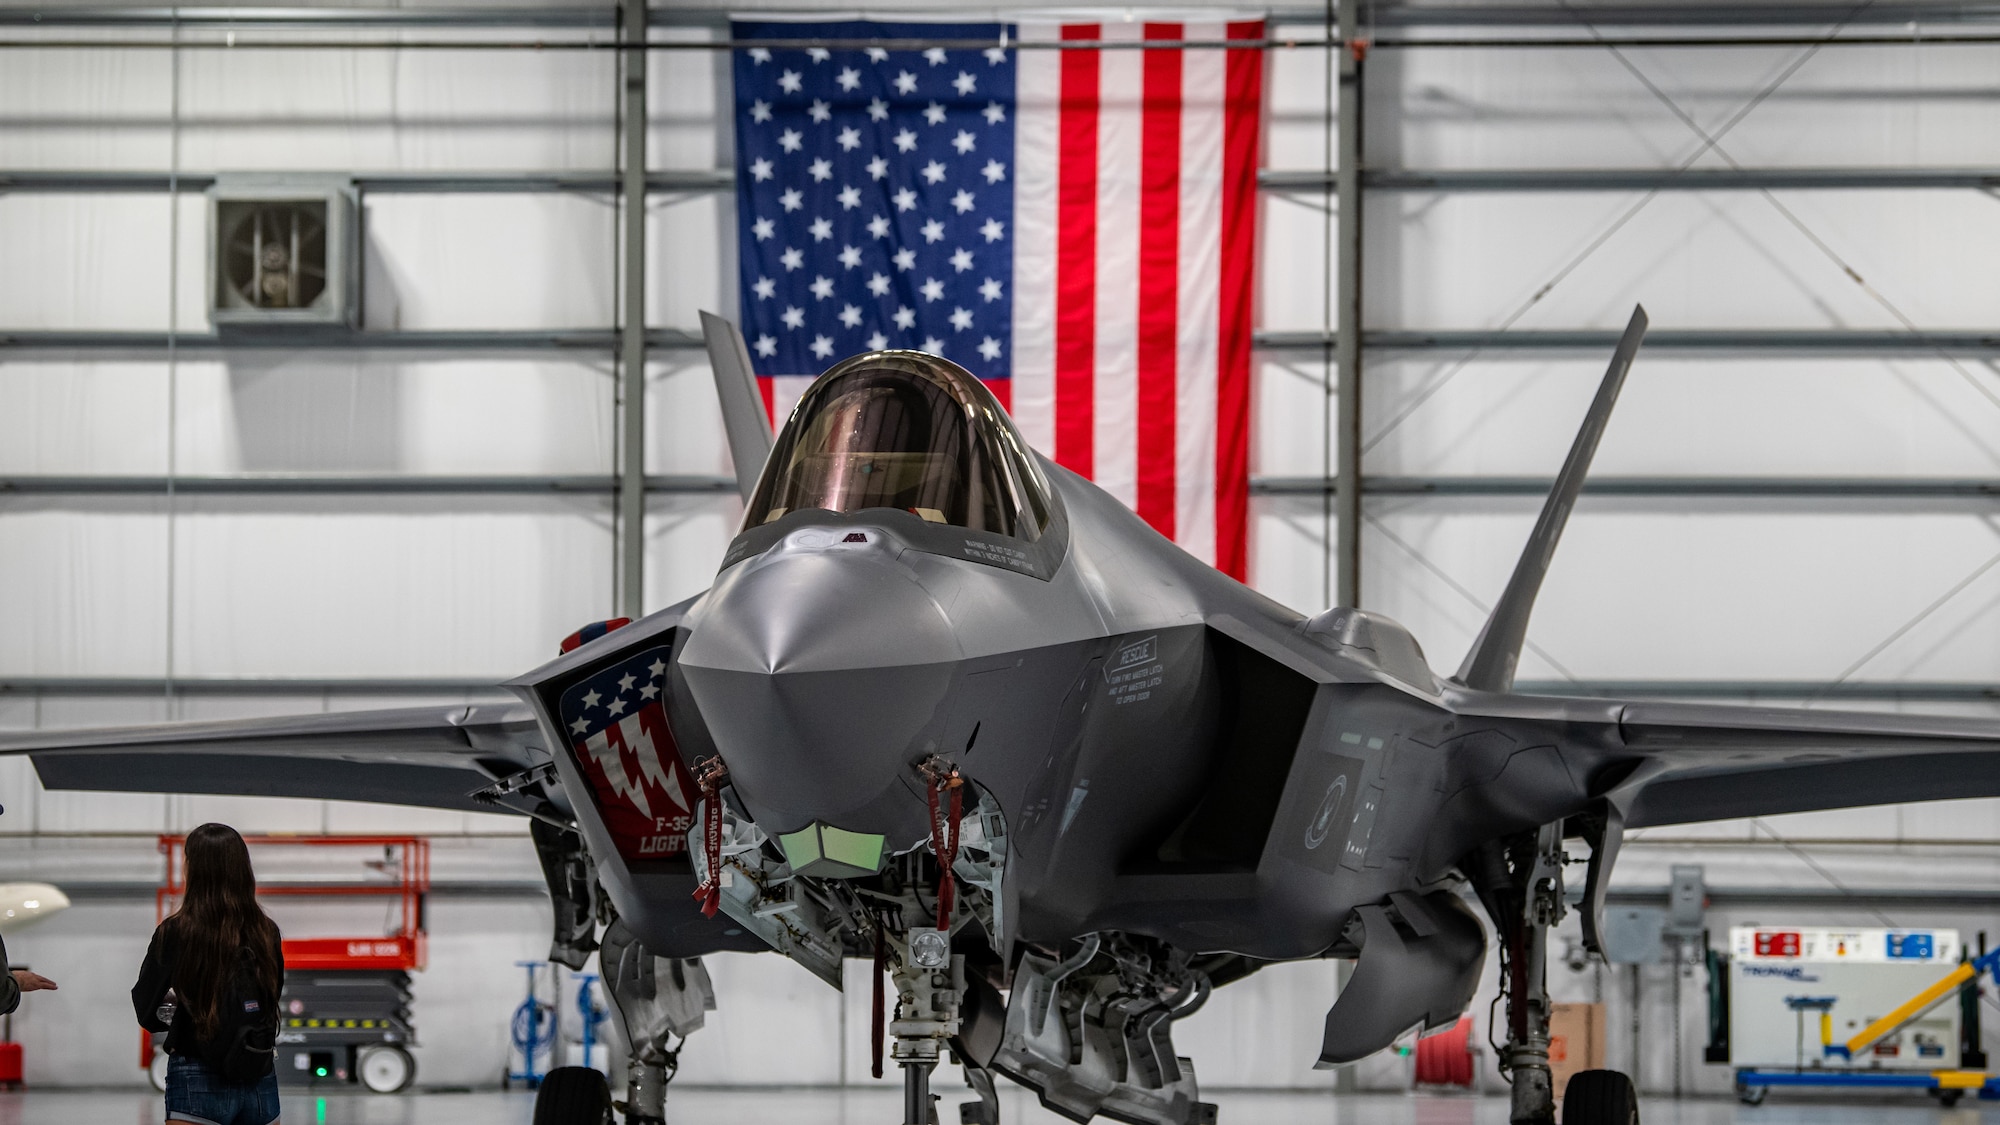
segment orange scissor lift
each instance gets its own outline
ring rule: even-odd
[[[252,848],[366,849],[360,866],[374,878],[259,881],[258,893],[261,898],[321,899],[370,898],[388,901],[393,925],[380,936],[285,938],[282,943],[287,973],[280,1008],[276,1065],[280,1083],[291,1085],[360,1084],[375,1092],[393,1092],[409,1086],[416,1069],[407,1049],[415,1040],[409,1012],[410,972],[426,967],[426,898],[430,885],[430,845],[424,837],[379,835],[256,835],[243,837]],[[163,921],[177,906],[186,889],[185,835],[161,835],[158,846],[166,858],[165,881],[156,893],[156,918]],[[158,1051],[159,1036],[142,1032],[141,1063],[163,1089],[166,1057]]]

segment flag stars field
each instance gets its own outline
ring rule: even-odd
[[[757,46],[738,51],[733,72],[737,125],[741,309],[756,371],[761,376],[811,376],[838,358],[877,348],[930,348],[990,381],[1009,378],[1008,323],[1014,199],[1006,184],[1014,146],[1015,53],[996,49],[902,51],[831,44],[810,50]],[[818,39],[1002,38],[999,25],[905,25],[855,21],[814,26]],[[737,39],[795,38],[801,25],[742,22],[731,29]]]

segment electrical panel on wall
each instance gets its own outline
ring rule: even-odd
[[[209,192],[209,319],[218,331],[288,328],[355,329],[358,325],[361,268],[358,196],[350,180],[319,177],[240,177],[220,177]]]

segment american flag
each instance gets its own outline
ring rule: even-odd
[[[574,751],[576,763],[586,779],[620,854],[628,860],[672,858],[684,854],[692,822],[696,788],[679,754],[664,708],[670,649],[650,648],[568,688],[559,702],[558,715]]]
[[[917,348],[950,358],[984,380],[1038,450],[1102,486],[1192,553],[1240,579],[1247,570],[1250,331],[1262,60],[1259,49],[1020,49],[998,45],[1059,40],[1262,40],[1264,23],[971,24],[737,22],[735,39],[991,40],[989,49],[739,48],[734,59],[741,319],[768,407],[781,419],[813,376],[841,358],[874,348]]]

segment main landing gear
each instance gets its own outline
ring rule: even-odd
[[[603,935],[600,962],[607,993],[623,1021],[630,1053],[625,1101],[613,1102],[607,1081],[594,1068],[557,1067],[544,1078],[536,1103],[533,1125],[609,1125],[614,1110],[621,1111],[625,1125],[665,1125],[666,1090],[678,1066],[679,1040],[703,1026],[706,1011],[714,1009],[714,995],[708,974],[699,958],[677,959],[654,956],[620,921],[614,921]]]
[[[1507,1011],[1506,1039],[1498,1062],[1512,1084],[1509,1125],[1558,1125],[1549,1062],[1550,1004],[1545,982],[1550,931],[1563,917],[1563,825],[1559,823],[1487,845],[1475,854],[1468,873],[1499,935],[1503,989]],[[1561,1125],[1639,1125],[1637,1094],[1629,1077],[1617,1071],[1593,1070],[1574,1074],[1565,1092]]]

